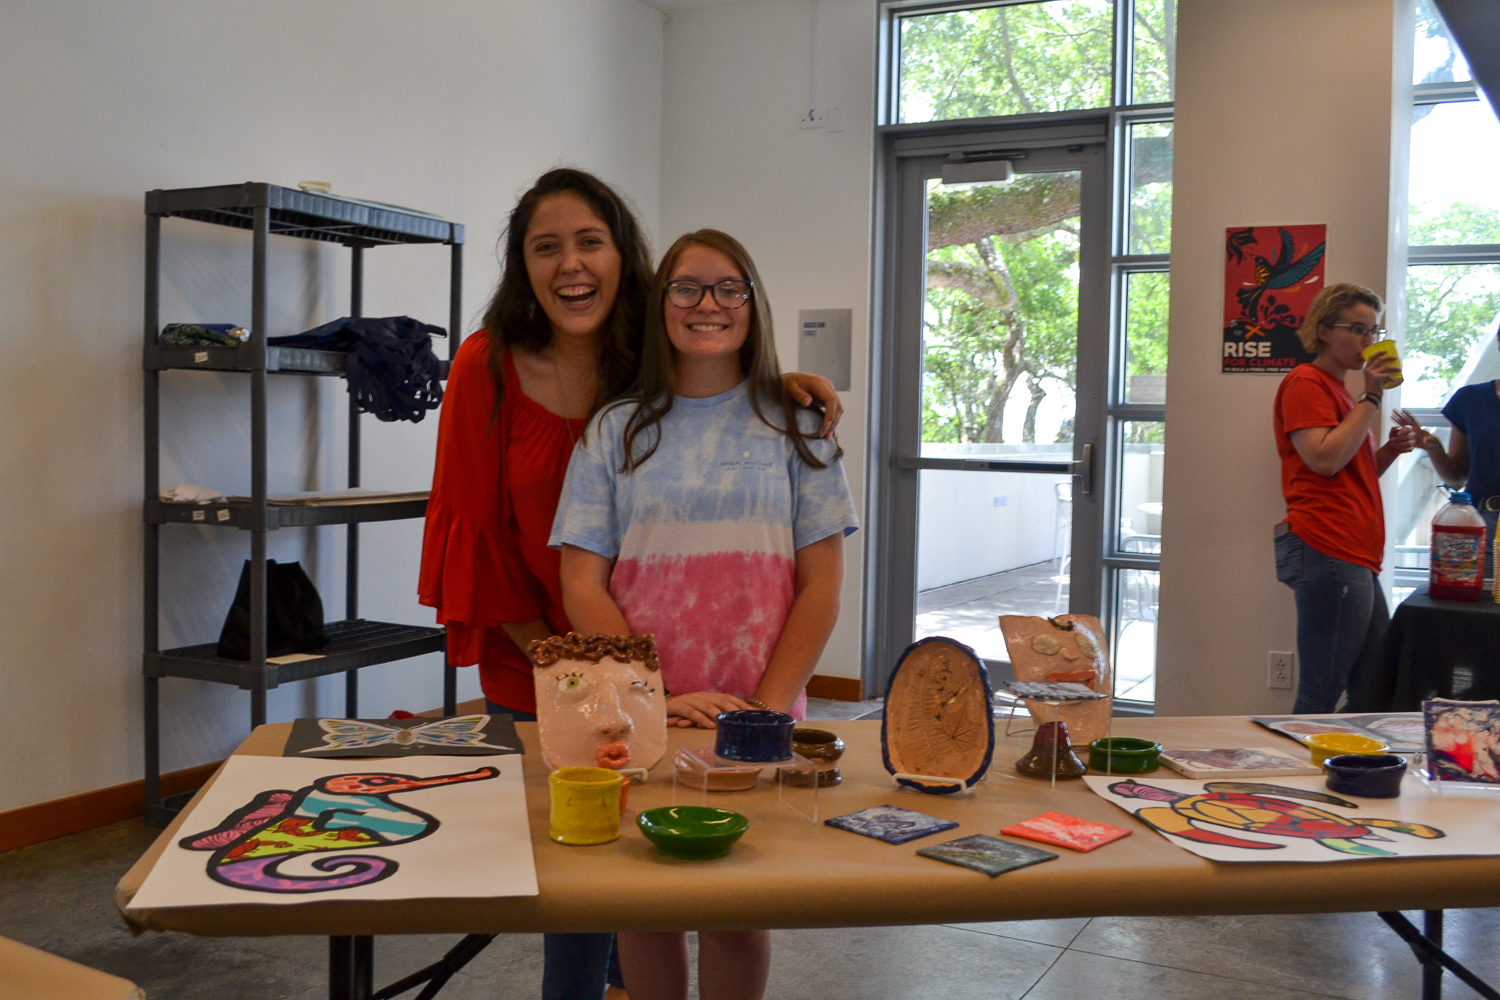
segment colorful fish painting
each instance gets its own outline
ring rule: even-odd
[[[1130,780],[1109,784],[1108,789],[1113,795],[1163,804],[1134,810],[1135,815],[1162,834],[1198,842],[1255,851],[1279,850],[1286,845],[1234,836],[1204,827],[1214,827],[1269,836],[1309,840],[1339,853],[1369,856],[1392,856],[1397,853],[1371,844],[1390,840],[1374,831],[1385,830],[1425,839],[1444,838],[1444,831],[1425,825],[1378,818],[1346,818],[1290,799],[1320,802],[1345,808],[1359,808],[1356,803],[1331,795],[1298,788],[1261,783],[1224,781],[1203,783],[1203,794],[1186,794]]]
[[[426,778],[393,773],[348,773],[321,777],[296,791],[274,790],[262,792],[210,830],[180,839],[179,846],[187,850],[211,851],[206,873],[217,882],[237,888],[270,893],[308,893],[344,889],[379,881],[393,875],[400,866],[396,860],[361,851],[410,842],[433,834],[441,823],[436,817],[392,800],[391,795],[498,777],[499,769],[488,766],[469,771]],[[327,854],[309,862],[321,877],[280,872],[279,866],[293,856],[311,853]]]

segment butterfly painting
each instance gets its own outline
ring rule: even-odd
[[[509,717],[474,714],[431,720],[375,720],[324,718],[297,720],[285,751],[287,756],[354,756],[391,757],[421,755],[489,755],[521,753],[521,746]]]

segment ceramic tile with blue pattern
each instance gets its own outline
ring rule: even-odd
[[[903,844],[939,832],[956,828],[959,823],[890,805],[880,805],[825,820],[826,824],[893,844]]]
[[[1004,841],[982,834],[978,834],[919,849],[916,853],[922,856],[973,869],[994,877],[1009,871],[1056,859],[1060,856],[1052,852]]]

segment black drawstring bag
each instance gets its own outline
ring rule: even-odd
[[[327,645],[328,641],[324,625],[322,601],[315,587],[298,562],[280,564],[269,559],[266,564],[267,640],[267,657],[314,651]],[[250,660],[250,587],[251,563],[246,559],[234,600],[223,625],[217,648],[217,656],[224,658],[245,661]]]
[[[347,352],[346,373],[349,391],[355,398],[359,409],[387,422],[398,420],[421,422],[427,410],[434,409],[441,403],[440,363],[431,349],[431,336],[446,336],[445,329],[404,316],[377,318],[342,318],[300,334],[267,339],[267,345]]]

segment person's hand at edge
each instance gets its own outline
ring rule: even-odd
[[[669,697],[666,704],[668,724],[683,727],[695,726],[699,728],[714,729],[716,716],[723,712],[748,709],[752,707],[742,699],[727,693],[707,691],[700,691]]]
[[[844,408],[837,391],[830,380],[822,376],[791,371],[783,376],[783,385],[798,404],[810,408],[822,408],[825,417],[817,435],[822,438],[832,437],[842,417]]]

